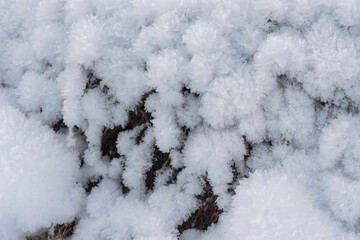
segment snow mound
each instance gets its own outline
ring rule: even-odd
[[[201,239],[251,239],[288,240],[292,239],[296,240],[307,239],[339,239],[334,225],[327,216],[313,205],[311,197],[306,189],[293,178],[277,170],[269,171],[258,171],[251,175],[249,179],[240,182],[240,186],[237,187],[236,194],[230,208],[229,212],[221,216],[219,224],[202,234],[194,232],[189,232],[185,234],[185,239],[195,239],[201,235]]]
[[[82,187],[77,182],[79,171],[79,163],[77,159],[65,145],[62,136],[58,136],[49,128],[41,125],[39,121],[27,118],[16,109],[6,105],[0,107],[0,217],[0,239],[19,239],[14,236],[28,233],[32,233],[42,228],[49,227],[53,224],[72,221],[80,211],[84,195]]]

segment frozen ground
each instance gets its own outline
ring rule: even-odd
[[[58,226],[75,221],[70,240],[166,239],[194,239],[299,240],[303,239],[354,240],[360,238],[360,0],[308,0],[4,0],[0,0],[0,240],[16,240],[52,231]]]

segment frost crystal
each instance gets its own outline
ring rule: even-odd
[[[0,0],[0,239],[21,239],[27,236],[35,237],[69,223],[75,224],[68,236],[57,236],[72,239],[283,239],[360,239],[360,136],[359,125],[360,89],[360,1],[352,0],[337,1],[331,0],[308,1],[283,0],[33,0]]]

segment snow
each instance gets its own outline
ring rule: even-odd
[[[354,0],[301,0],[153,0],[0,0],[0,239],[22,239],[26,236],[36,236],[56,226],[77,220],[71,239],[351,239],[360,239],[360,134],[359,130],[360,86],[360,31],[359,2]],[[210,199],[216,199],[214,203],[221,213],[217,223],[212,222],[201,231],[196,229],[191,216],[209,204]]]
[[[17,110],[12,107],[7,106],[5,102],[0,111],[0,177],[0,213],[1,217],[0,222],[0,239],[18,239],[14,236],[30,232],[34,232],[45,227],[49,227],[53,224],[70,221],[79,213],[83,204],[84,196],[84,191],[80,184],[76,184],[79,176],[79,163],[77,159],[65,145],[63,136],[59,136],[52,132],[49,128],[44,126],[38,121],[32,118],[28,119]]]
[[[326,215],[314,207],[308,192],[292,178],[280,171],[272,170],[268,172],[256,171],[249,179],[242,181],[236,190],[237,193],[234,197],[231,207],[228,213],[222,216],[218,225],[201,234],[197,239],[237,239],[240,237],[244,239],[327,239],[339,239],[332,223]],[[191,231],[185,239],[195,239],[195,236],[191,237]]]
[[[60,118],[61,112],[62,101],[58,87],[54,79],[47,79],[47,76],[43,75],[40,75],[36,72],[29,71],[25,74],[24,74],[18,87],[19,95],[19,102],[26,112],[36,115],[40,115],[40,118],[45,122],[54,123]]]

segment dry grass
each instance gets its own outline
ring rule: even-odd
[[[216,224],[223,210],[218,208],[216,201],[218,196],[214,194],[211,186],[208,180],[205,177],[205,184],[203,193],[197,197],[201,202],[201,206],[193,213],[192,213],[190,217],[180,225],[177,228],[181,235],[185,230],[190,229],[207,230],[212,224]]]
[[[23,239],[26,240],[54,240],[65,239],[71,236],[74,232],[74,228],[76,224],[76,221],[72,221],[74,222],[58,225],[57,225],[52,229],[54,230],[49,229],[48,231],[44,232],[37,236],[27,236]]]

